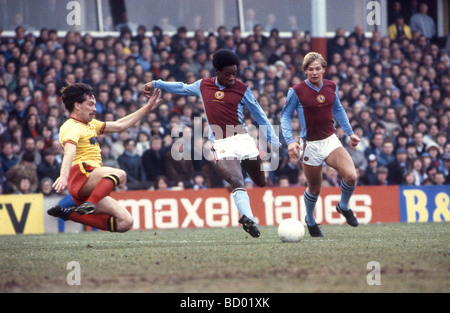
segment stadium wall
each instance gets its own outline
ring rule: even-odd
[[[152,191],[138,191],[114,192],[112,196],[123,204],[134,217],[133,230],[167,229],[178,228],[229,227],[238,226],[239,214],[235,206],[230,193],[227,189],[206,189],[208,190]],[[361,224],[401,222],[450,222],[450,195],[448,185],[441,186],[421,186],[417,187],[397,186],[359,186],[350,200],[350,205]],[[0,235],[56,233],[61,232],[80,232],[86,230],[95,230],[73,222],[65,222],[47,215],[46,210],[59,202],[63,197],[45,197],[41,194],[0,196]],[[257,188],[248,190],[252,205],[253,212],[260,226],[278,225],[284,218],[294,217],[304,220],[305,210],[303,196],[305,188]],[[345,219],[334,210],[340,196],[340,189],[335,187],[323,187],[316,209],[316,221],[321,224],[345,224]]]

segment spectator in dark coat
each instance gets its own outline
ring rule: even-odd
[[[18,163],[19,160],[17,156],[13,154],[13,146],[12,142],[4,142],[3,144],[2,151],[0,154],[0,165],[2,168],[4,173],[7,173],[9,169],[13,167],[14,165]]]
[[[360,180],[360,183],[364,185],[376,185],[377,183],[377,173],[376,175],[378,164],[378,159],[376,155],[374,154],[370,154],[367,159],[368,163],[363,175]]]
[[[56,161],[56,153],[53,149],[49,148],[43,152],[43,158],[39,165],[38,164],[37,172],[39,181],[46,177],[50,178],[54,181],[59,177],[61,165]]]
[[[119,156],[118,160],[120,168],[124,170],[127,174],[127,181],[126,183],[127,189],[132,190],[148,189],[149,185],[146,181],[143,169],[141,157],[135,153],[135,140],[130,138],[124,141],[125,151]]]
[[[399,148],[396,152],[396,159],[387,166],[389,172],[388,176],[388,180],[390,185],[401,185],[403,181],[403,177],[404,177],[408,169],[407,160],[407,154],[405,149],[401,148]]]
[[[184,146],[179,144],[179,150],[175,151],[176,149],[172,149],[166,152],[164,158],[165,159],[164,166],[167,177],[169,180],[171,185],[174,185],[181,181],[185,183],[185,185],[189,186],[191,177],[192,177],[195,171],[192,161],[183,157],[183,152]],[[172,146],[174,148],[177,146]]]
[[[143,153],[142,158],[142,163],[143,167],[146,177],[147,181],[152,182],[159,176],[165,176],[164,159],[164,151],[162,143],[162,139],[159,135],[155,135],[151,137],[150,148]]]
[[[277,174],[279,176],[284,176],[288,177],[290,185],[294,185],[298,183],[298,177],[300,169],[297,160],[293,158],[289,158],[287,163],[283,165],[282,166],[280,170]]]
[[[34,155],[30,152],[26,152],[22,157],[21,161],[16,164],[6,173],[8,182],[11,188],[14,193],[18,192],[22,178],[28,178],[30,181],[30,193],[34,193],[37,192],[39,182],[37,174],[37,168],[34,162]]]

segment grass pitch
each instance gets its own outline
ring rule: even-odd
[[[433,292],[450,293],[450,231],[448,223],[421,223],[417,224],[369,224],[353,228],[346,225],[335,226],[327,225],[322,226],[325,238],[311,238],[307,231],[303,240],[298,243],[283,243],[278,239],[276,227],[261,227],[261,237],[257,239],[252,238],[240,228],[133,231],[122,234],[103,232],[73,234],[0,236],[0,292],[76,292],[227,293],[289,293],[312,292]],[[74,260],[80,264],[80,285],[69,286],[66,279],[73,268],[67,269],[67,264]],[[380,263],[379,285],[369,285],[367,279],[373,269],[367,265],[372,261]]]

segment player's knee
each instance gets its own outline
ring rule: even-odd
[[[132,227],[134,222],[133,218],[130,213],[129,215],[126,215],[119,220],[117,222],[117,232],[126,232],[130,230],[131,230]]]
[[[266,181],[264,180],[262,180],[258,182],[255,182],[256,186],[261,187],[265,187],[266,185]]]
[[[355,186],[357,181],[357,177],[356,172],[352,173],[351,173],[345,176],[344,179],[345,183],[350,186]]]
[[[321,191],[321,186],[317,185],[319,186],[309,185],[308,188],[308,192],[313,196],[319,196],[319,195]]]
[[[241,178],[237,177],[231,177],[228,181],[232,188],[233,189],[239,188],[243,188],[244,186],[244,182]]]
[[[114,174],[119,178],[120,182],[119,184],[124,183],[126,181],[127,175],[125,171],[121,169],[117,169]]]

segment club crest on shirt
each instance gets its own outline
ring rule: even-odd
[[[91,145],[100,144],[98,138],[99,137],[94,136],[96,137],[91,137],[89,140],[89,141]]]
[[[217,91],[215,94],[215,98],[221,100],[219,99],[223,99],[225,95],[223,91]]]
[[[319,102],[321,104],[323,104],[324,103],[326,99],[324,95],[320,94],[319,94],[316,99],[318,103]]]

